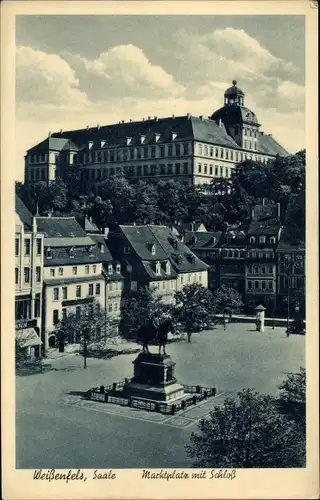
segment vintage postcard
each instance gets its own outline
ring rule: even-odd
[[[1,149],[2,431],[3,495],[5,499],[127,499],[318,498],[319,488],[318,375],[318,160],[317,1],[74,2],[4,1],[1,6]]]

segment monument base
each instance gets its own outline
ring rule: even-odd
[[[125,393],[129,396],[133,396],[155,401],[160,402],[172,402],[183,397],[185,394],[183,386],[177,382],[174,376],[174,370],[175,364],[171,359],[169,355],[164,355],[140,353],[133,363],[134,365],[134,376],[131,380],[125,387]]]

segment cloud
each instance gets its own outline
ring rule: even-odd
[[[16,98],[20,102],[32,103],[53,106],[66,106],[70,107],[81,104],[82,105],[87,102],[86,94],[79,89],[79,81],[76,77],[74,70],[68,64],[64,59],[55,54],[51,54],[25,46],[17,46],[16,51]]]
[[[82,85],[92,100],[104,99],[108,96],[110,98],[123,97],[130,93],[131,96],[142,97],[146,99],[165,96],[180,96],[184,91],[184,87],[176,81],[173,76],[165,71],[162,67],[152,64],[145,55],[142,49],[131,44],[115,46],[106,51],[101,53],[97,59],[91,60],[76,54],[65,52],[62,55],[74,69]]]
[[[297,74],[297,68],[289,61],[285,61],[276,57],[255,39],[242,30],[227,27],[199,35],[180,30],[174,35],[175,45],[172,56],[177,63],[180,79],[185,82],[187,89],[187,96],[193,96],[203,100],[203,96],[219,92],[223,93],[222,85],[226,89],[234,78],[238,80],[240,88],[260,107],[278,107],[286,112],[293,109],[301,111],[304,106],[302,96],[304,92],[304,87],[292,83],[299,98],[293,99],[289,89],[290,82]],[[283,85],[283,81],[287,82],[285,89]]]

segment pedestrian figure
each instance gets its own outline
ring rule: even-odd
[[[286,331],[286,336],[289,337],[290,335],[290,331],[288,327]]]
[[[223,319],[223,323],[224,329],[225,331],[228,323],[228,320],[225,316]]]

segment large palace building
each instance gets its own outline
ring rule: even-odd
[[[149,117],[140,121],[123,121],[113,125],[90,127],[83,129],[50,134],[45,140],[28,150],[25,159],[25,181],[28,185],[42,181],[49,183],[62,176],[67,167],[81,168],[81,178],[84,186],[92,188],[112,175],[122,172],[129,178],[135,179],[155,180],[175,178],[187,184],[201,184],[210,182],[213,178],[229,178],[237,163],[249,159],[266,163],[277,155],[287,156],[288,152],[269,134],[262,133],[256,114],[244,106],[244,93],[233,80],[233,86],[227,89],[224,95],[224,105],[209,117],[185,115],[177,117],[173,116],[165,118]]]

